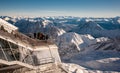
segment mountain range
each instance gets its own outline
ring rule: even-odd
[[[19,17],[13,18],[14,17],[1,16],[1,18],[18,27],[20,32],[21,32],[27,35],[28,33],[32,33],[41,32],[50,36],[48,37],[53,40],[59,48],[59,53],[63,62],[65,62],[66,63],[62,65],[68,65],[66,66],[71,67],[75,70],[70,69],[70,71],[74,73],[78,73],[82,71],[83,69],[89,72],[91,71],[96,73],[103,72],[109,71],[109,73],[114,73],[114,71],[120,72],[120,49],[120,26],[120,17],[110,18],[89,18],[71,17],[48,17],[30,18]],[[69,63],[71,64],[66,64]]]

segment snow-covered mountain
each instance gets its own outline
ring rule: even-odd
[[[79,27],[81,30],[86,31],[87,31],[88,28],[88,31],[99,30],[97,31],[104,30],[100,25],[95,22],[91,21],[88,22],[84,24],[79,25]],[[84,29],[86,28],[86,30],[83,30]]]
[[[120,24],[120,17],[115,17],[117,18],[113,18],[113,23],[116,24]]]
[[[101,73],[107,72],[114,73],[116,71],[120,71],[120,51],[119,53],[120,49],[120,45],[118,44],[120,41],[119,39],[116,39],[112,40],[108,39],[107,41],[98,42],[95,44],[90,45],[92,46],[88,46],[83,50],[82,51],[75,53],[77,54],[70,53],[68,54],[72,55],[71,57],[67,56],[69,57],[65,57],[68,59],[64,61],[67,62],[69,62],[70,64],[67,65],[69,70],[76,73],[79,73],[79,71],[84,73],[89,72],[96,73],[100,72]],[[71,65],[71,63],[73,63],[78,64],[76,65]],[[68,52],[69,51],[65,52],[68,53]],[[99,39],[98,37],[97,39]],[[102,39],[101,37],[100,39]],[[79,65],[81,66],[78,66]]]
[[[79,52],[75,52],[75,49],[73,49],[70,51],[68,51],[64,52],[66,51],[62,52],[67,55],[63,56],[62,55],[62,59],[66,60],[65,61],[65,62],[69,62],[69,64],[63,64],[70,72],[75,73],[81,73],[79,72],[88,73],[88,72],[95,73],[116,73],[116,71],[120,71],[119,68],[120,70],[119,64],[120,66],[120,44],[119,46],[120,39],[117,39],[111,40],[107,38],[101,37],[103,38],[98,38],[96,39],[97,43],[93,44],[90,45],[85,47],[84,50],[83,50]],[[74,64],[71,63],[76,63]],[[66,58],[63,58],[64,57]]]
[[[90,22],[86,22],[85,24],[80,24],[78,27],[78,33],[83,34],[90,34],[96,37],[100,36],[102,31],[104,31],[104,29],[98,24],[92,21],[88,21]]]
[[[47,34],[54,39],[59,48],[59,52],[63,62],[72,63],[76,63],[74,64],[67,64],[67,68],[68,68],[70,72],[75,73],[81,73],[79,72],[86,73],[90,72],[93,73],[100,73],[98,72],[105,73],[111,73],[115,71],[120,71],[120,44],[119,46],[120,41],[119,36],[120,38],[120,31],[119,26],[117,29],[118,24],[116,21],[120,22],[119,21],[119,19],[117,17],[113,18],[90,18],[64,17],[41,17],[39,18],[18,18],[14,24],[15,26],[19,27],[20,31],[26,34],[27,33],[43,32],[43,33]],[[11,20],[11,18],[6,18],[6,20]],[[110,27],[109,30],[107,29],[106,28],[106,27]],[[111,28],[114,27],[114,30]],[[78,65],[75,65],[76,64]]]
[[[58,44],[60,54],[62,57],[61,58],[65,60],[66,60],[78,53],[80,51],[82,51],[87,47],[93,44],[96,44],[97,42],[97,40],[90,35],[88,34],[84,35],[80,35],[76,33],[72,32],[68,33],[65,33],[57,38],[56,41],[57,46]]]
[[[55,38],[63,34],[64,33],[66,32],[61,28],[57,28],[59,27],[54,26],[52,22],[48,20],[38,20],[40,21],[32,20],[19,20],[21,21],[17,21],[15,24],[15,26],[19,27],[20,30],[18,30],[26,34],[27,33],[32,33],[41,32],[48,35],[52,38]]]
[[[109,50],[120,51],[120,43],[119,45],[120,39],[114,39],[112,40],[108,40],[103,42],[103,41],[98,43],[94,45],[93,45],[95,50]]]
[[[85,34],[87,35],[80,35],[76,33],[72,32],[68,33],[66,33],[60,36],[56,39],[58,41],[56,41],[59,46],[63,48],[63,47],[66,48],[71,48],[67,45],[73,44],[76,45],[77,48],[75,48],[79,51],[83,48],[92,44],[96,43],[96,39],[95,41],[94,39],[91,35]]]
[[[119,68],[120,70],[119,64],[120,66],[120,53],[116,51],[112,51],[108,50],[110,51],[96,51],[86,52],[82,52],[78,54],[75,56],[73,56],[70,60],[69,58],[70,61],[69,62],[75,63],[81,66],[85,67],[89,69],[97,70],[106,71],[120,71]]]
[[[79,33],[80,34],[89,34],[95,37],[107,37],[112,38],[119,37],[120,36],[119,32],[120,34],[120,29],[112,30],[108,30],[103,28],[98,24],[96,22],[91,21],[87,22],[85,24],[81,24],[76,28],[72,31]],[[115,36],[112,36],[113,35]]]

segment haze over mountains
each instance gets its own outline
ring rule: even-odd
[[[94,70],[97,70],[101,72],[107,72],[107,71],[111,73],[120,71],[120,35],[120,17],[108,18],[87,18],[73,17],[69,16],[69,17],[64,16],[54,17],[43,17],[33,18],[15,17],[1,16],[0,18],[1,18],[18,27],[20,32],[21,32],[27,35],[28,34],[32,34],[37,32],[41,32],[48,35],[50,39],[52,39],[56,44],[59,48],[59,51],[62,61],[68,63],[74,63],[79,65],[79,68],[77,65],[73,65],[73,70],[70,69],[71,72],[75,73],[79,73],[84,70],[87,69],[88,72],[92,71],[92,72],[96,73],[98,72]],[[68,68],[72,66],[72,64],[67,64],[67,66]],[[85,68],[82,68],[83,67]]]

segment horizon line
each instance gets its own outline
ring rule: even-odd
[[[70,16],[68,15],[64,16],[66,15],[61,16],[63,15],[58,16],[60,15],[56,16],[58,15],[54,16],[46,16],[48,15],[44,16],[33,16],[21,15],[0,15],[0,17],[5,17],[3,16],[10,17],[24,17],[33,18],[46,17],[74,17],[87,18],[111,18],[120,17],[119,15],[117,16],[112,16],[106,17],[100,16],[102,17],[96,16],[76,16],[72,15]]]

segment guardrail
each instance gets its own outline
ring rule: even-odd
[[[44,58],[38,59],[39,65],[51,63],[54,63],[55,61],[55,59],[51,57],[47,57],[49,58]]]

